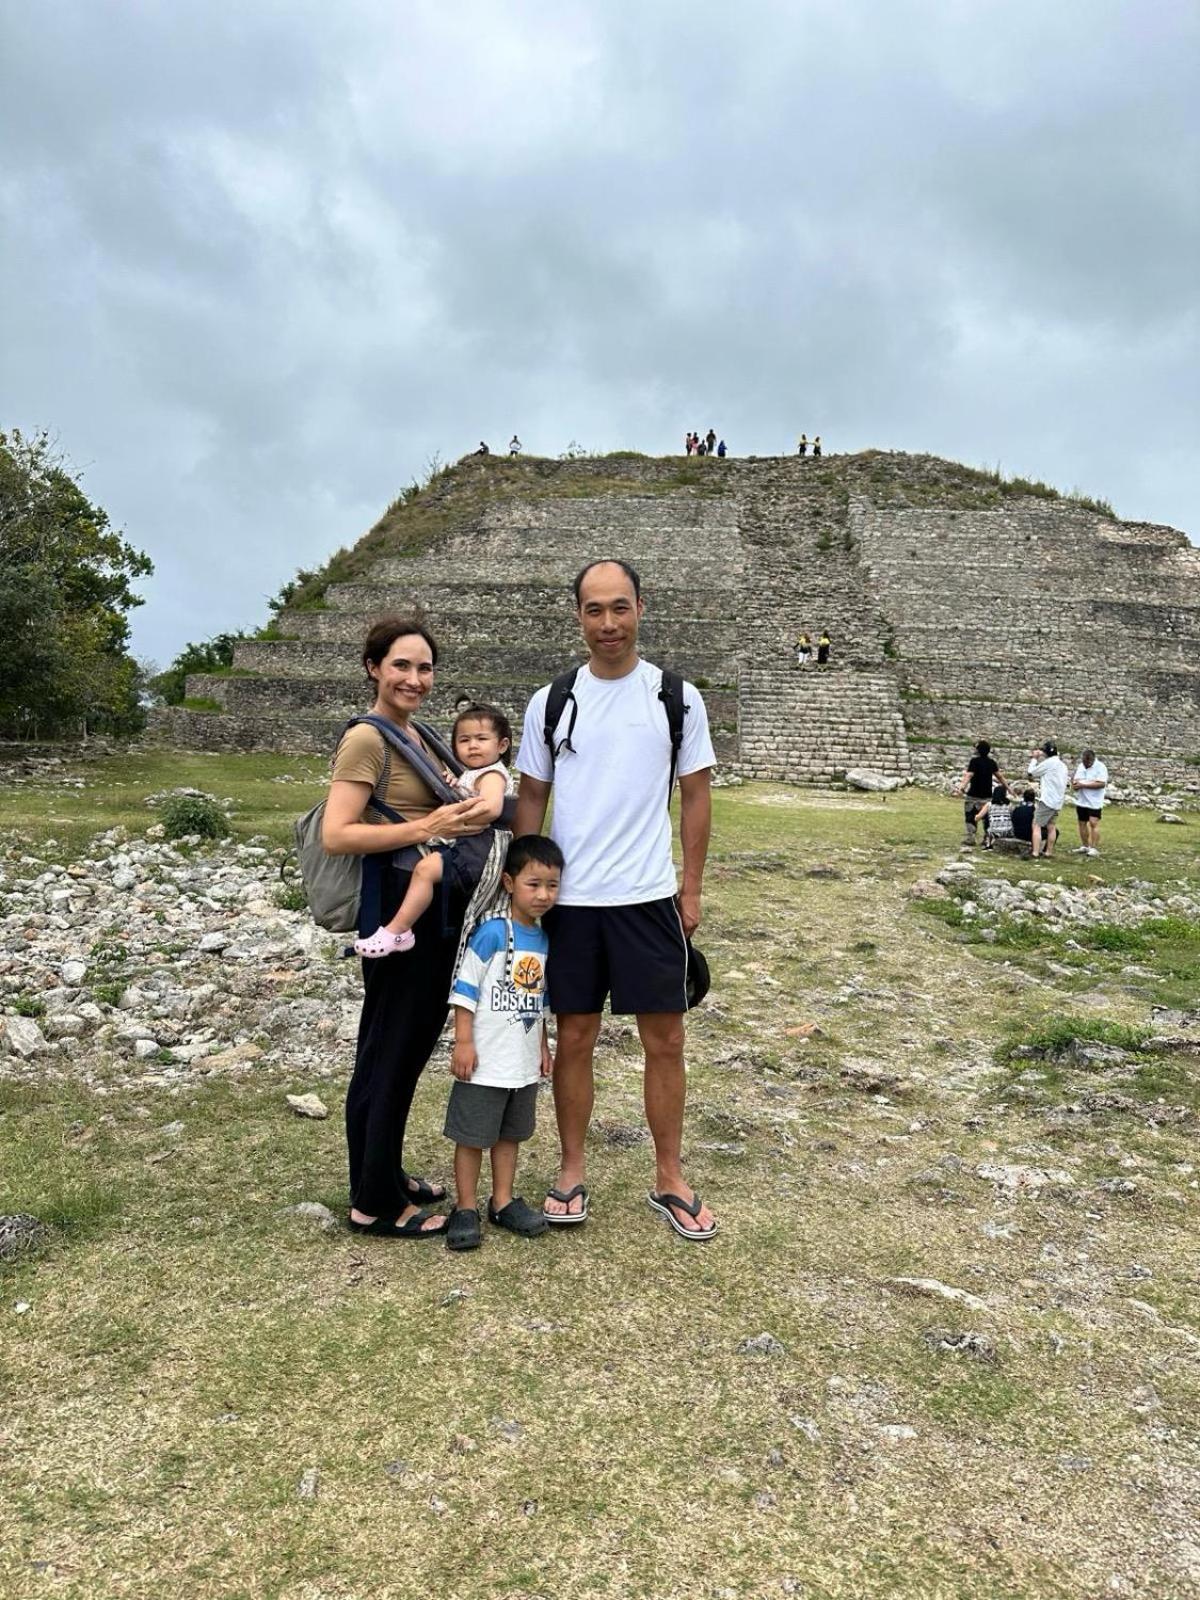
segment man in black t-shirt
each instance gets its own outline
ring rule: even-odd
[[[965,845],[975,845],[977,841],[977,825],[986,814],[995,782],[1005,783],[996,760],[992,757],[989,742],[982,740],[977,743],[974,754],[967,763],[955,792],[964,797]]]

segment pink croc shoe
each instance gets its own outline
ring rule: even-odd
[[[356,940],[353,947],[356,954],[366,959],[372,959],[385,957],[412,949],[416,942],[414,934],[408,930],[394,934],[385,927],[381,927],[369,937]]]

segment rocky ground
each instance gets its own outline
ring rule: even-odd
[[[307,798],[264,769],[255,811],[230,781],[235,840],[167,842],[153,819],[163,777],[149,770],[122,823],[67,849],[49,823],[8,835],[0,867],[0,1383],[0,1592],[71,1595],[264,1593],[291,1600],[411,1595],[593,1597],[1145,1596],[1200,1594],[1200,1440],[1197,1433],[1200,1024],[1193,977],[1200,908],[1192,823],[1159,826],[1156,808],[1108,822],[1104,858],[1043,865],[957,850],[958,808],[914,793],[807,793],[745,784],[719,796],[704,937],[715,989],[690,1026],[689,1162],[723,1222],[712,1248],[677,1247],[641,1201],[648,1174],[637,1036],[623,1018],[605,1023],[591,1152],[594,1217],[580,1238],[515,1252],[493,1237],[471,1261],[347,1238],[338,1115],[357,1017],[358,969],[298,906],[280,839]],[[430,1170],[443,1177],[440,1057],[422,1085],[413,1126]],[[524,1169],[533,1196],[551,1168],[552,1122],[547,1109]],[[280,824],[255,823],[281,792]]]

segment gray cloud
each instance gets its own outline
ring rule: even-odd
[[[165,660],[187,639],[263,619],[265,598],[294,570],[355,539],[436,451],[445,459],[517,429],[529,448],[555,454],[569,443],[675,451],[686,427],[715,425],[738,452],[789,450],[801,426],[843,449],[877,446],[930,450],[1110,496],[1120,512],[1200,530],[1194,475],[1200,119],[1193,104],[1200,26],[1191,4],[1067,0],[1062,6],[749,0],[744,4],[431,3],[255,4],[237,11],[192,0],[140,5],[57,0],[5,12],[0,71],[3,425],[50,425],[86,475],[85,486],[159,566],[135,630],[139,647]]]

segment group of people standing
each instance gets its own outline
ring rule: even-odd
[[[803,432],[798,440],[797,455],[805,458],[810,452],[814,458],[820,458],[822,454],[822,442],[820,436],[815,436],[811,444]]]
[[[807,666],[815,655],[817,665],[821,666],[829,664],[831,648],[831,639],[827,629],[822,629],[815,646],[807,632],[801,632],[796,641],[795,647],[797,664],[802,667]]]
[[[954,792],[964,798],[965,844],[975,845],[982,825],[984,848],[992,848],[1004,838],[1029,844],[1031,859],[1051,859],[1059,835],[1058,820],[1070,790],[1081,842],[1074,853],[1099,857],[1100,828],[1109,779],[1107,768],[1090,747],[1083,749],[1072,776],[1051,739],[1030,752],[1026,776],[1037,781],[1037,789],[1025,787],[1020,804],[1011,804],[1010,787],[987,741],[980,740],[967,763]]]
[[[526,1237],[580,1226],[590,1215],[584,1146],[594,1098],[593,1060],[604,1004],[635,1019],[645,1059],[643,1099],[655,1153],[655,1183],[647,1202],[684,1239],[701,1242],[716,1234],[717,1220],[682,1174],[682,1141],[686,1088],[684,1013],[702,985],[701,960],[689,942],[698,925],[711,819],[710,779],[715,760],[704,703],[696,689],[642,660],[637,647],[643,604],[639,575],[623,560],[588,562],[573,584],[575,612],[588,654],[585,664],[536,692],[525,711],[516,798],[502,794],[513,743],[503,710],[473,702],[460,711],[450,748],[416,717],[435,679],[439,647],[420,618],[387,618],[370,629],[361,657],[375,696],[370,713],[347,728],[335,755],[321,835],[326,852],[364,858],[360,927],[364,996],[346,1112],[352,1231],[393,1239],[443,1238],[450,1249],[474,1249],[483,1234],[477,1187],[485,1149],[490,1152],[491,1190],[485,1213],[492,1228]],[[452,1091],[444,1131],[454,1146],[455,1205],[446,1215],[447,1189],[406,1166],[406,1128],[417,1084],[453,1006]],[[551,1079],[560,1145],[557,1175],[536,1207],[515,1192],[519,1148],[534,1132],[537,1083]],[[463,927],[500,860],[505,898],[491,898],[475,928]],[[679,784],[682,875],[676,883],[669,800]],[[545,1027],[549,1012],[557,1020],[553,1047]]]
[[[728,452],[724,439],[719,440],[711,426],[706,435],[702,436],[695,432],[688,432],[685,436],[685,453],[690,456],[695,455],[715,455],[723,459]]]

